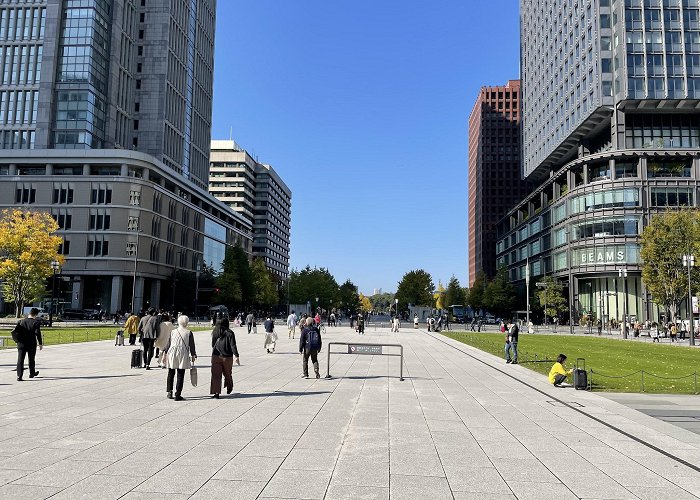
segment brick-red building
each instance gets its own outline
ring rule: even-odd
[[[491,278],[496,272],[496,223],[529,193],[529,184],[521,179],[521,168],[520,107],[521,99],[520,80],[509,80],[505,86],[482,87],[469,118],[468,193],[469,279],[470,287],[481,270]]]

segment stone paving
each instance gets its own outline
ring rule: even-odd
[[[208,397],[210,344],[206,332],[196,334],[200,384],[196,389],[186,383],[183,403],[165,399],[165,370],[129,370],[130,346],[116,347],[110,341],[49,347],[38,354],[40,378],[16,383],[15,350],[0,351],[0,498],[15,499],[204,499],[208,498],[377,499],[449,499],[698,498],[700,494],[700,436],[596,394],[550,387],[545,377],[449,339],[420,330],[404,329],[396,335],[382,328],[359,337],[348,328],[330,329],[323,342],[403,343],[405,350],[405,381],[398,380],[399,357],[340,355],[331,357],[331,380],[302,379],[297,345],[281,326],[277,353],[265,354],[262,335],[248,335],[240,328],[236,329],[242,365],[234,367],[235,394],[216,400]],[[325,375],[326,346],[320,362]],[[640,440],[687,463],[668,457]]]

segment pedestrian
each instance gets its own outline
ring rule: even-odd
[[[556,315],[553,319],[553,329],[555,333],[557,332],[557,328],[559,320],[557,316]]]
[[[360,335],[364,335],[365,325],[365,321],[364,316],[360,312],[357,317],[357,325],[356,329],[357,331]]]
[[[400,325],[399,318],[398,316],[394,316],[396,317],[392,318],[392,327],[391,331],[394,332],[399,332],[399,327]]]
[[[150,370],[150,363],[154,354],[154,344],[158,334],[156,312],[154,308],[149,308],[148,313],[139,322],[138,330],[141,337],[141,342],[143,346],[144,354],[144,362],[146,370]]]
[[[555,363],[550,370],[548,377],[550,383],[557,387],[570,387],[570,385],[565,382],[567,378],[573,373],[573,369],[566,369],[564,365],[567,358],[567,356],[563,354],[559,354]]]
[[[247,314],[245,322],[246,322],[247,328],[247,333],[250,334],[253,327],[253,325],[255,321],[253,312],[252,311]]]
[[[677,324],[673,323],[670,328],[670,334],[671,342],[676,342],[678,330]]]
[[[321,316],[319,312],[317,312],[314,318],[315,323],[317,327],[319,327],[321,323]]]
[[[124,326],[124,330],[125,334],[129,335],[129,345],[135,345],[137,332],[138,332],[138,328],[139,320],[138,316],[133,313],[131,313],[126,321]]]
[[[264,322],[265,337],[264,346],[268,353],[274,353],[275,348],[277,339],[277,335],[274,331],[274,321],[269,314]]]
[[[508,330],[507,334],[505,347],[506,363],[509,364],[518,364],[518,357],[517,348],[519,329],[516,323],[511,322],[508,326]]]
[[[419,322],[418,315],[414,313],[413,324],[414,325],[414,329],[418,329],[419,325]]]
[[[603,325],[602,320],[598,320],[597,323],[597,328],[599,337],[600,336],[602,335],[602,329]]]
[[[17,381],[23,381],[24,365],[24,359],[28,356],[29,378],[33,378],[39,375],[39,371],[35,369],[35,359],[37,347],[41,350],[43,349],[43,342],[40,327],[40,321],[35,318],[40,312],[38,308],[32,307],[29,312],[28,317],[20,320],[12,331],[12,338],[17,345],[17,362],[16,366],[17,372]]]
[[[331,326],[335,327],[336,325],[336,314],[333,312],[332,311],[329,318],[330,318],[329,326]]]
[[[175,328],[168,313],[163,313],[161,316],[161,321],[158,327],[158,336],[154,343],[155,347],[161,350],[160,356],[156,356],[159,368],[167,368],[167,356],[165,348],[169,340],[171,331]]]
[[[475,332],[476,330],[476,325],[477,321],[475,316],[474,315],[470,324],[470,331]]]
[[[175,393],[174,398],[177,402],[185,399],[181,396],[183,387],[185,371],[191,368],[197,357],[193,333],[188,328],[189,318],[184,315],[178,316],[178,327],[172,330],[166,349],[167,353],[168,372],[166,389],[168,398],[173,400],[173,385],[176,373],[177,375],[177,382],[175,386]]]
[[[294,310],[292,310],[287,319],[288,333],[288,335],[290,339],[294,339],[295,337],[295,333],[297,321],[297,318]]]
[[[449,316],[449,314],[445,313],[444,316],[444,329],[448,331],[451,331],[450,321]]]
[[[658,325],[655,321],[651,324],[650,331],[650,336],[652,339],[652,343],[657,342],[659,342],[659,334]]]
[[[234,358],[237,365],[240,365],[239,356],[234,333],[229,326],[229,321],[226,317],[218,320],[216,325],[212,332],[212,349],[210,393],[214,399],[218,399],[222,388],[222,374],[223,376],[227,394],[231,393],[233,389],[232,369]]]
[[[318,359],[318,354],[322,347],[322,341],[319,329],[312,318],[308,318],[306,321],[306,326],[302,331],[300,336],[299,351],[302,355],[303,359],[303,377],[308,379],[309,376],[308,363],[310,357],[313,364],[315,374],[317,379],[320,378],[320,375]]]

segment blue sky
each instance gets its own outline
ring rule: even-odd
[[[411,0],[219,0],[217,10],[213,125],[212,138],[228,139],[229,134],[260,161],[271,164],[293,191],[291,267],[327,267],[340,283],[350,278],[365,294],[377,288],[393,292],[406,271],[422,268],[444,283],[454,274],[464,286],[467,280],[467,121],[480,86],[501,84],[518,77],[518,2],[514,0],[442,0],[435,2]]]

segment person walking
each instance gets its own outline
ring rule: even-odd
[[[306,322],[306,326],[302,331],[300,336],[299,351],[302,355],[303,359],[303,377],[308,379],[309,376],[308,363],[310,357],[313,364],[316,379],[320,378],[318,358],[318,354],[322,347],[322,341],[319,329],[315,324],[313,318],[307,318]]]
[[[357,317],[357,328],[356,326],[357,331],[360,335],[364,335],[365,326],[365,322],[364,317],[360,312]]]
[[[419,323],[418,315],[416,314],[414,314],[413,321],[414,329],[418,329]]]
[[[158,327],[158,336],[154,343],[155,347],[160,350],[160,357],[156,356],[159,368],[167,368],[167,357],[165,348],[170,338],[170,334],[175,327],[170,320],[170,315],[164,312],[161,316],[161,321]]]
[[[394,332],[399,332],[399,327],[400,325],[399,318],[398,316],[394,316],[396,317],[392,318],[392,326],[391,331]]]
[[[139,319],[137,315],[132,312],[127,319],[124,326],[124,330],[125,334],[129,335],[129,345],[135,345],[136,340],[136,336],[138,332]]]
[[[231,394],[233,389],[232,368],[235,357],[236,364],[240,365],[239,356],[234,333],[230,328],[229,321],[226,317],[218,320],[216,325],[212,332],[212,349],[210,393],[214,399],[218,399],[221,393],[223,376],[227,394]]]
[[[146,370],[150,370],[150,363],[154,354],[154,344],[158,334],[156,312],[154,308],[150,308],[145,316],[140,320],[138,328],[144,352],[144,364]]]
[[[35,369],[35,359],[37,347],[41,350],[43,349],[43,341],[39,321],[35,318],[40,312],[38,308],[31,308],[27,317],[19,321],[12,332],[12,337],[17,345],[17,354],[18,354],[16,366],[17,372],[17,381],[23,381],[24,365],[24,359],[28,356],[29,378],[33,378],[39,375],[39,371]]]
[[[518,356],[517,349],[519,329],[516,323],[511,322],[507,333],[505,349],[506,361],[507,364],[518,364]],[[510,357],[512,352],[512,358]]]
[[[254,321],[254,316],[253,312],[249,312],[246,317],[245,321],[247,326],[247,333],[250,334],[253,327]]]
[[[287,319],[288,333],[290,339],[294,339],[295,337],[296,326],[297,322],[297,318],[294,311],[292,310]]]
[[[275,349],[277,339],[277,335],[274,331],[274,321],[270,315],[268,315],[265,320],[263,326],[264,326],[265,334],[264,348],[266,349],[268,354],[272,352],[273,354]]]
[[[197,357],[193,333],[188,328],[189,318],[184,315],[178,316],[178,327],[172,330],[168,343],[165,349],[167,353],[168,372],[166,389],[168,398],[173,400],[173,386],[176,373],[177,375],[177,382],[175,386],[175,392],[174,399],[179,402],[185,399],[181,396],[183,387],[185,371],[191,368]]]

